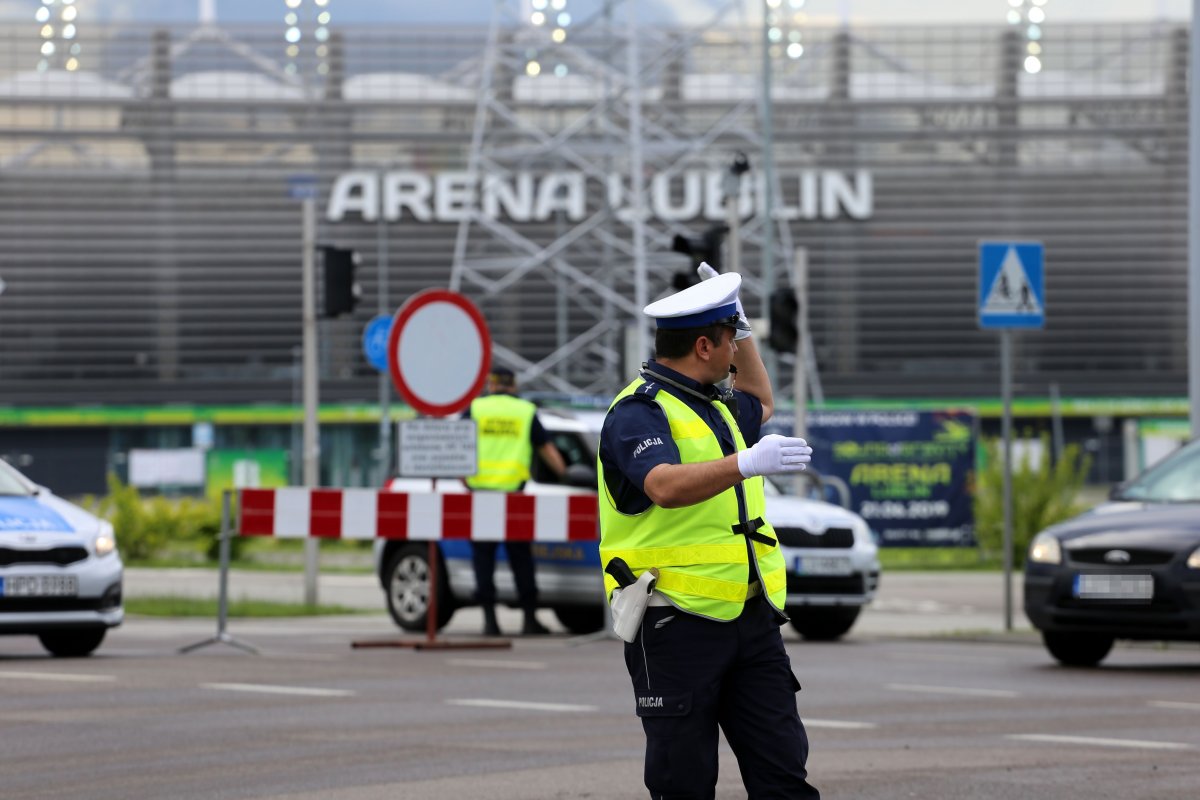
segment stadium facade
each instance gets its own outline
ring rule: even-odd
[[[476,299],[527,389],[570,404],[612,394],[632,373],[626,343],[634,285],[626,84],[616,71],[612,28],[582,28],[557,55],[567,74],[525,74],[526,31],[477,29],[347,28],[335,31],[319,63],[284,69],[282,32],[274,27],[80,29],[81,69],[38,69],[36,25],[0,27],[0,411],[0,453],[68,491],[96,490],[130,447],[190,446],[203,428],[219,447],[294,447],[299,416],[301,214],[288,182],[302,173],[318,180],[319,241],[356,249],[364,298],[353,315],[321,323],[322,483],[375,483],[380,377],[362,355],[361,332],[369,318],[427,287],[452,285]],[[1122,417],[1186,415],[1187,28],[1159,24],[1046,26],[1040,73],[1022,69],[1025,43],[1006,26],[805,30],[805,57],[773,62],[769,115],[763,113],[761,31],[718,26],[696,31],[643,31],[640,112],[644,120],[647,275],[650,299],[668,290],[689,261],[670,249],[673,234],[698,236],[724,216],[722,178],[733,153],[747,152],[752,169],[742,184],[742,259],[751,317],[763,314],[765,290],[784,279],[793,247],[807,250],[812,357],[825,405],[973,405],[994,416],[1000,384],[997,336],[977,328],[977,243],[985,239],[1041,241],[1046,259],[1046,327],[1015,339],[1016,396],[1025,417],[1041,417],[1056,390],[1076,437],[1116,434]],[[774,363],[783,396],[792,376],[791,359]],[[775,157],[769,185],[760,153],[768,142]],[[774,256],[761,254],[770,229]]]

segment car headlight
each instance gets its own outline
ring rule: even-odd
[[[1189,568],[1200,570],[1200,548],[1197,548],[1188,558],[1186,563]]]
[[[1047,533],[1041,533],[1034,538],[1031,544],[1029,552],[1029,560],[1036,563],[1053,564],[1060,564],[1062,560],[1061,544],[1057,538]]]
[[[116,548],[116,543],[114,534],[110,526],[98,533],[94,545],[95,552],[98,557],[105,556],[113,552]]]

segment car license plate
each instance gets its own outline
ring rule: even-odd
[[[853,569],[849,558],[842,556],[801,556],[795,558],[793,564],[793,572],[802,575],[814,575],[837,576],[848,575],[852,573]]]
[[[0,578],[0,596],[7,597],[72,597],[78,595],[77,577],[73,575],[13,575]]]
[[[1076,598],[1102,600],[1127,600],[1148,601],[1152,600],[1154,587],[1153,576],[1146,574],[1077,574],[1074,580],[1073,594]]]

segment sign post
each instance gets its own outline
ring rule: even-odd
[[[489,330],[480,310],[465,296],[448,290],[432,289],[415,294],[397,311],[388,333],[386,362],[394,384],[401,397],[426,418],[407,421],[401,425],[398,450],[399,472],[402,477],[466,477],[477,472],[475,423],[471,420],[444,419],[463,412],[481,391],[491,366],[491,342]],[[426,639],[353,642],[353,647],[411,647],[418,649],[481,648],[510,648],[511,639],[452,642],[436,639],[437,602],[439,579],[439,551],[436,541],[430,539],[427,556],[428,590]]]
[[[1012,328],[1043,328],[1045,320],[1044,247],[1039,242],[1014,242],[984,241],[979,243],[978,317],[980,328],[1000,330],[1001,362],[1003,465],[1003,538],[1005,629],[1011,631],[1013,626],[1012,591],[1013,556],[1012,465]]]

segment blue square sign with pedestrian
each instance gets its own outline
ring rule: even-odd
[[[984,329],[1025,328],[1043,328],[1045,320],[1044,257],[1043,244],[1036,242],[1002,242],[986,241],[979,244],[978,316],[980,327]]]

